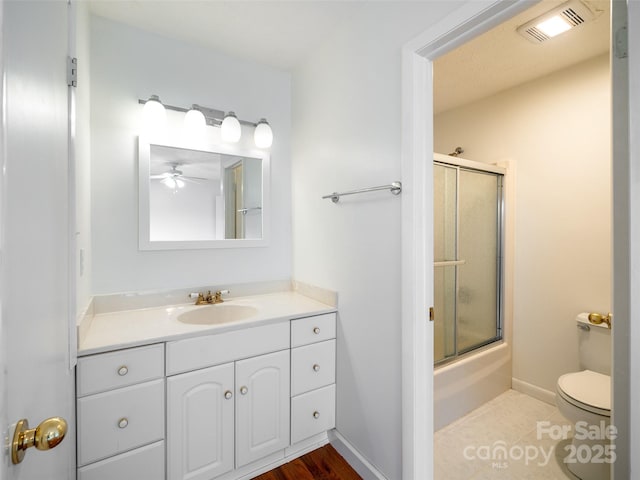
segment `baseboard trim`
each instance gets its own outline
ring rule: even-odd
[[[364,480],[388,480],[383,474],[364,457],[360,454],[350,442],[336,430],[333,430],[328,433],[330,443],[338,452]]]
[[[555,393],[532,384],[523,381],[512,377],[512,388],[517,391],[530,396],[537,399],[549,404],[555,406]]]

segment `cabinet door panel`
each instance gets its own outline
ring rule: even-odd
[[[172,480],[208,480],[233,469],[234,450],[234,403],[232,395],[234,388],[234,372],[232,363],[174,376],[167,379],[167,467],[168,477]],[[225,392],[231,392],[231,398],[225,398]]]
[[[236,363],[236,469],[286,447],[289,445],[289,423],[290,403],[289,399],[290,371],[290,352],[287,350],[248,359]]]

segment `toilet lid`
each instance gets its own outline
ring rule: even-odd
[[[560,391],[567,400],[580,408],[596,413],[609,416],[611,408],[611,381],[610,376],[587,370],[584,371],[566,374],[561,376],[558,380],[558,386]]]

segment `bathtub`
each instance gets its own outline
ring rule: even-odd
[[[511,350],[507,342],[501,342],[467,354],[448,364],[434,368],[434,430],[438,430],[475,409],[511,388],[512,373],[511,368]]]

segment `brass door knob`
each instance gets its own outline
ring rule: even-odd
[[[23,460],[27,449],[34,446],[39,450],[48,450],[57,446],[64,438],[67,432],[67,422],[62,418],[56,417],[46,419],[33,429],[29,429],[29,425],[27,419],[22,419],[17,423],[13,438],[12,447],[12,464],[18,464]]]

